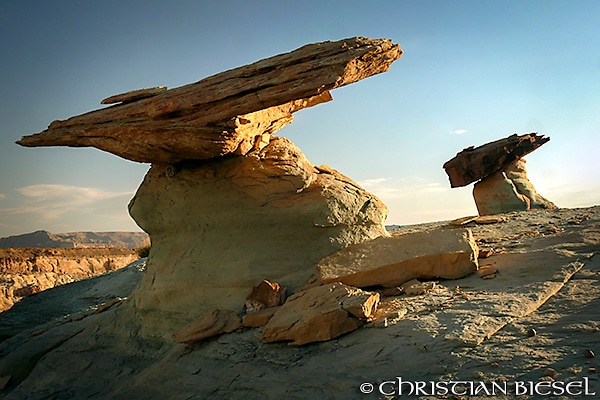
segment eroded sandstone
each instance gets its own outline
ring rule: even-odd
[[[261,150],[254,150],[245,156],[176,167],[153,165],[130,204],[130,214],[152,238],[152,251],[143,281],[133,297],[146,322],[147,333],[171,332],[178,325],[188,322],[199,314],[214,308],[241,310],[253,286],[265,279],[286,286],[291,293],[302,287],[314,271],[314,266],[318,260],[349,245],[388,235],[383,224],[388,210],[381,201],[348,178],[329,168],[316,168],[295,145],[285,138],[273,137],[268,146]]]

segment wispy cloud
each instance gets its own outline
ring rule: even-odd
[[[450,132],[450,134],[459,135],[461,135],[467,132],[467,130],[461,129],[457,129],[459,130],[454,130]]]
[[[7,196],[6,194],[0,193],[0,200],[2,200],[6,198]]]
[[[368,179],[358,182],[361,186],[366,188],[374,186],[389,180],[389,178],[375,178],[371,179]]]
[[[124,197],[122,202],[126,204],[126,197],[131,197],[134,192],[113,192],[95,188],[48,184],[40,184],[27,186],[16,189],[16,194],[3,195],[0,199],[11,205],[0,209],[0,215],[21,218],[29,218],[41,221],[56,220],[62,218],[65,214],[74,215],[82,215],[87,214],[91,216],[97,214],[97,210],[106,207],[106,203]]]

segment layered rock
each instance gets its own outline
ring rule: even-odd
[[[145,277],[133,295],[134,312],[143,322],[142,335],[170,337],[173,333],[197,317],[215,309],[241,312],[251,288],[264,279],[278,282],[292,293],[304,285],[318,260],[349,245],[388,235],[383,224],[388,209],[376,198],[347,177],[326,166],[316,167],[289,140],[270,136],[291,121],[293,112],[333,99],[328,91],[385,71],[403,54],[401,48],[387,39],[350,38],[338,41],[310,44],[299,49],[209,77],[198,82],[170,90],[160,87],[128,92],[105,99],[103,103],[121,102],[106,108],[52,123],[46,131],[22,138],[18,143],[24,146],[92,146],[134,161],[151,162],[152,166],[130,204],[130,214],[142,229],[151,235],[152,245]]]
[[[139,258],[135,251],[123,249],[1,249],[0,254],[0,312],[9,308],[23,297],[57,286],[98,275],[124,267]]]
[[[269,141],[264,138],[291,122],[293,112],[332,99],[328,91],[388,70],[389,66],[403,54],[401,48],[387,39],[371,39],[358,37],[338,41],[309,44],[296,50],[211,76],[195,83],[168,90],[142,90],[105,99],[103,102],[124,101],[126,102],[61,121],[54,121],[47,130],[37,134],[23,137],[18,143],[24,146],[52,146],[95,147],[134,161],[156,163],[174,163],[184,160],[210,159],[231,154],[243,155]]]
[[[134,296],[136,306],[145,319],[147,328],[165,334],[212,308],[241,310],[252,287],[264,279],[277,282],[293,292],[299,289],[314,272],[314,266],[318,260],[349,245],[387,235],[384,225],[387,209],[383,203],[345,176],[329,168],[313,166],[295,145],[285,138],[274,137],[265,149],[252,151],[246,156],[186,165],[180,167],[153,165],[130,204],[130,213],[135,220],[152,238],[152,248],[145,277]]]
[[[317,268],[322,282],[339,282],[358,287],[369,287],[373,286],[396,287],[412,279],[432,279],[436,278],[455,279],[474,273],[477,269],[477,256],[478,248],[469,229],[438,229],[430,231],[387,237],[381,237],[371,241],[350,246],[319,261]]]
[[[557,207],[552,203],[538,194],[533,185],[527,178],[524,155],[528,154],[550,140],[542,135],[538,136],[536,132],[519,136],[515,134],[503,139],[488,143],[477,148],[471,147],[465,149],[443,165],[450,179],[451,187],[465,186],[473,182],[478,181],[474,186],[473,193],[479,215],[490,215],[516,211],[524,211],[534,208],[552,209]]]
[[[451,187],[461,187],[485,178],[503,170],[510,164],[535,150],[542,145],[548,142],[551,139],[533,132],[528,134],[520,135],[514,134],[508,137],[476,147],[472,146],[461,151],[453,158],[447,161],[443,166],[450,180]]]

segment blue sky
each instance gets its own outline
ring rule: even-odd
[[[597,155],[600,127],[600,1],[302,1],[66,1],[0,0],[0,237],[42,229],[58,232],[85,230],[139,230],[127,213],[127,205],[149,167],[94,149],[50,148],[22,148],[13,143],[22,136],[44,130],[51,122],[100,108],[100,100],[116,93],[158,85],[175,87],[313,42],[356,36],[388,38],[401,45],[405,54],[385,73],[332,92],[335,101],[298,112],[293,123],[278,133],[295,142],[316,165],[324,163],[343,172],[380,197],[391,209],[387,224],[404,224],[449,219],[476,213],[471,187],[451,189],[441,165],[466,146],[478,145],[516,133],[538,132],[551,137],[551,141],[527,157],[529,177],[540,193],[562,207],[580,207],[600,204],[600,159]]]

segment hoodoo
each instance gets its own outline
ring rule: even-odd
[[[18,143],[24,146],[92,146],[134,161],[153,164],[129,206],[131,217],[151,236],[152,248],[144,279],[133,295],[134,312],[141,316],[144,335],[166,337],[198,316],[216,308],[240,311],[250,290],[265,278],[280,283],[293,291],[299,289],[314,272],[314,266],[318,260],[349,245],[388,235],[383,224],[388,210],[381,201],[344,175],[326,166],[314,166],[295,145],[285,138],[271,135],[292,121],[294,112],[332,99],[329,91],[385,71],[403,54],[401,48],[389,40],[357,37],[338,41],[310,44],[293,51],[212,76],[195,83],[168,90],[163,87],[144,89],[113,96],[103,101],[115,105],[60,121],[55,121],[43,132],[22,138]]]

